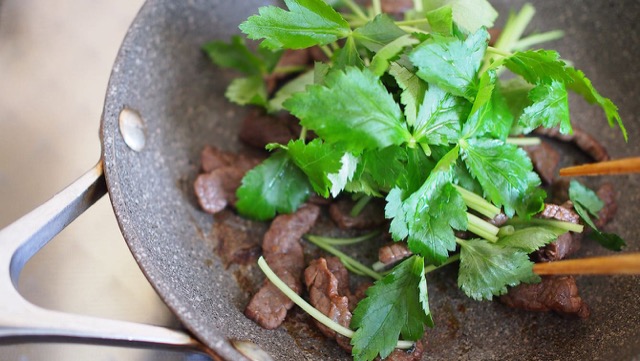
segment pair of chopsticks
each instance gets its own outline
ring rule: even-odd
[[[565,260],[552,262],[540,263],[534,264],[533,272],[539,275],[582,274],[601,275],[640,274],[640,253],[629,253],[623,255],[596,257]],[[560,170],[560,176],[589,176],[640,173],[640,157],[634,157],[621,159],[564,168]]]

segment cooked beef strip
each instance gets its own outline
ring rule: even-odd
[[[587,318],[590,313],[588,306],[581,298],[578,293],[577,285],[573,276],[543,276],[541,283],[533,284],[521,284],[510,289],[508,293],[500,297],[500,301],[511,307],[532,311],[553,311],[565,316],[576,316],[582,318]]]
[[[378,250],[378,258],[380,262],[386,265],[394,264],[412,255],[412,252],[408,248],[406,243],[402,242],[392,242],[384,245]]]
[[[331,261],[321,258],[312,261],[305,270],[304,275],[305,282],[309,295],[310,303],[321,312],[337,323],[348,328],[351,321],[352,314],[349,309],[348,275],[345,280],[346,270],[337,258],[331,257]],[[335,338],[339,345],[344,349],[351,352],[350,340],[316,321],[316,324],[323,334],[330,338]],[[336,273],[343,273],[345,274],[338,276],[341,278],[336,277]],[[345,287],[347,293],[341,293],[340,290],[345,291]],[[331,267],[327,265],[330,261]],[[329,268],[333,268],[335,273]]]
[[[497,214],[493,219],[489,219],[488,222],[498,227],[500,227],[504,225],[509,219],[507,215],[501,212],[502,213]]]
[[[540,176],[543,182],[547,184],[551,184],[556,176],[556,169],[560,160],[560,155],[551,145],[543,141],[540,144],[532,146],[523,147],[531,159],[534,167],[536,171]]]
[[[272,143],[287,144],[289,140],[298,138],[300,131],[297,119],[289,114],[282,114],[274,115],[266,114],[261,110],[254,110],[247,115],[243,120],[239,134],[239,139],[246,144],[259,149],[264,149],[267,144]]]
[[[300,238],[312,228],[318,218],[320,211],[319,207],[311,204],[304,204],[294,214],[279,215],[274,219],[264,237],[262,247],[264,258],[276,275],[294,291],[299,294],[302,290],[301,277],[304,267],[304,256]],[[262,287],[251,299],[245,310],[245,315],[267,329],[273,329],[279,326],[285,318],[287,311],[293,306],[293,302],[283,294],[270,282],[266,280]]]
[[[569,189],[570,179],[566,178],[558,178],[552,183],[549,192],[550,202],[556,204],[561,204],[569,200],[568,189]]]
[[[546,262],[558,260],[565,258],[569,255],[574,253],[580,249],[582,236],[583,235],[579,233],[568,232],[561,235],[554,241],[536,251],[531,254],[531,258],[537,262]],[[562,205],[546,204],[544,209],[538,217],[552,219],[579,224],[579,216],[573,210],[571,202],[566,202]]]
[[[283,68],[284,67],[306,66],[311,64],[311,55],[309,49],[295,49],[297,50],[286,49],[282,54],[278,62],[277,67]],[[294,74],[287,72],[277,72],[271,74],[264,79],[267,85],[267,93],[272,94],[282,82],[280,81],[291,77]]]
[[[609,160],[609,156],[605,147],[595,138],[588,133],[575,126],[573,128],[573,134],[564,135],[560,133],[558,128],[536,128],[535,133],[568,142],[573,142],[579,148],[597,162]]]
[[[262,238],[266,229],[265,223],[248,220],[235,214],[229,210],[224,210],[214,215],[214,222],[212,231],[212,235],[218,242],[216,249],[226,268],[231,264],[247,264],[255,261],[261,253],[261,244]]]
[[[216,169],[231,165],[235,162],[238,157],[238,155],[234,153],[221,150],[221,149],[207,145],[202,149],[200,158],[201,162],[201,168],[204,173],[208,173]]]
[[[214,214],[221,211],[229,204],[235,204],[237,200],[235,192],[240,185],[243,177],[247,170],[229,166],[216,169],[209,173],[200,174],[196,179],[194,186],[196,196],[200,205],[203,210],[209,213]]]
[[[618,207],[616,200],[616,193],[611,183],[603,183],[596,192],[599,198],[603,201],[604,205],[602,209],[598,213],[598,217],[595,221],[595,225],[600,228],[606,225],[613,218],[617,211]]]
[[[368,203],[357,216],[353,217],[350,214],[355,202],[347,198],[342,198],[330,204],[329,213],[331,218],[341,229],[372,229],[385,223],[384,208],[384,203],[381,199],[375,198],[370,200]]]

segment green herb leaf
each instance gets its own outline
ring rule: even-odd
[[[409,57],[413,64],[419,68],[417,75],[429,83],[433,83],[456,96],[460,96],[473,100],[477,91],[477,74],[486,49],[489,35],[485,28],[481,28],[463,41],[455,37],[447,37],[435,34],[414,49]]]
[[[453,35],[453,10],[451,6],[445,6],[432,10],[426,13],[426,17],[433,32],[446,36],[449,36]]]
[[[357,169],[354,176],[354,182],[360,182],[365,181],[378,191],[375,193],[388,192],[390,188],[396,184],[398,180],[406,171],[407,157],[407,153],[404,148],[396,146],[392,146],[382,149],[376,149],[363,152],[360,156]]]
[[[467,226],[466,206],[462,197],[451,183],[452,179],[452,173],[451,169],[458,156],[457,146],[440,160],[423,185],[416,191],[403,200],[404,192],[395,190],[389,193],[387,200],[389,208],[385,210],[387,217],[394,217],[391,224],[390,230],[394,239],[399,240],[408,236],[408,244],[412,252],[422,255],[428,262],[438,265],[443,263],[448,258],[449,252],[455,250],[455,237],[452,227],[459,230],[465,230]],[[397,206],[400,200],[401,205]]]
[[[305,92],[295,94],[284,103],[284,107],[301,120],[301,124],[314,131],[326,141],[330,143],[345,142],[348,150],[358,153],[365,149],[384,148],[391,145],[397,145],[407,142],[411,136],[406,128],[401,109],[376,76],[367,69],[348,68],[344,71],[332,71],[325,77],[325,86],[315,85],[309,86]]]
[[[257,56],[247,48],[243,37],[236,35],[231,38],[229,43],[221,41],[213,41],[204,45],[203,49],[214,63],[221,67],[235,69],[247,75],[258,75],[265,74],[271,70],[266,68],[265,61]],[[280,53],[272,53],[279,58]]]
[[[372,286],[366,292],[366,298],[359,302],[354,312],[350,327],[357,329],[351,341],[353,348],[352,354],[355,361],[371,361],[379,355],[383,358],[387,357],[393,350],[400,336],[406,340],[418,340],[424,334],[424,324],[432,325],[428,301],[426,282],[424,271],[424,260],[420,257],[414,255],[397,266],[387,275]]]
[[[312,188],[303,172],[297,168],[286,152],[279,151],[245,174],[241,185],[236,192],[238,199],[236,206],[238,210],[242,215],[261,220],[267,220],[273,218],[276,213],[289,213],[295,211],[310,195]]]
[[[553,231],[549,229],[541,227],[526,227],[528,228],[519,229],[510,235],[502,237],[499,240],[496,244],[500,245],[502,247],[508,247],[520,250],[528,254],[536,250],[557,239],[558,235]]]
[[[574,203],[574,209],[586,224],[590,226],[593,230],[589,237],[594,239],[601,245],[609,250],[620,251],[626,246],[626,242],[619,236],[615,234],[602,232],[599,230],[589,216],[590,213],[597,217],[597,213],[604,207],[602,202],[593,191],[587,188],[574,179],[570,184],[569,193],[570,200]]]
[[[533,171],[531,162],[525,151],[511,144],[506,144],[498,140],[471,139],[461,142],[463,159],[472,174],[479,181],[489,199],[498,207],[504,206],[505,213],[510,217],[513,215],[521,197],[529,190],[530,179],[540,179]]]
[[[452,9],[453,19],[458,25],[471,32],[475,32],[482,27],[492,28],[498,13],[487,0],[422,0],[423,4],[423,9],[428,12],[443,7],[449,7]]]
[[[559,125],[561,134],[572,134],[572,129],[569,116],[569,108],[567,92],[564,83],[557,81],[552,81],[551,83],[538,85],[530,91],[529,96],[532,104],[524,109],[522,115],[519,120],[520,125],[524,128],[524,132],[528,133],[540,126],[551,128]]]
[[[392,18],[385,14],[379,14],[372,20],[363,26],[353,31],[353,37],[361,44],[372,52],[378,52],[381,48],[402,36],[407,34],[397,26]]]
[[[372,72],[378,76],[380,76],[386,72],[390,65],[390,61],[396,59],[405,48],[419,43],[419,41],[408,34],[396,39],[384,46],[373,56],[371,63],[369,67]]]
[[[268,108],[270,112],[276,112],[284,109],[283,107],[283,103],[294,94],[305,90],[306,86],[314,83],[314,71],[307,71],[294,79],[288,82],[277,91],[268,104]]]
[[[425,142],[431,145],[444,145],[457,142],[460,135],[460,120],[465,112],[466,102],[462,99],[444,91],[433,84],[425,94],[414,126],[413,136],[417,142]]]
[[[396,63],[392,63],[389,68],[389,72],[395,79],[402,90],[400,97],[400,101],[404,106],[404,112],[408,126],[414,126],[420,104],[424,98],[424,95],[427,90],[427,84],[414,73],[410,71],[406,68]]]
[[[470,297],[477,300],[491,300],[494,295],[498,296],[507,293],[507,286],[515,286],[522,282],[528,283],[539,282],[539,277],[533,273],[533,264],[526,253],[510,247],[505,247],[480,239],[474,239],[461,242],[460,263],[458,282],[459,287]]]
[[[330,6],[323,1],[315,0],[284,0],[289,11],[273,6],[259,7],[259,15],[251,16],[238,27],[251,39],[264,39],[261,45],[271,49],[300,49],[318,45],[326,45],[349,35],[351,31],[348,23]]]
[[[334,54],[333,60],[334,64],[333,69],[343,69],[347,67],[352,66],[360,68],[364,68],[364,63],[356,47],[353,37],[348,37],[343,47],[337,50]]]
[[[527,82],[523,78],[519,76],[499,83],[499,93],[504,97],[509,110],[515,119],[519,119],[525,108],[531,104],[531,101],[528,96],[529,92],[534,86]]]
[[[246,105],[250,104],[262,106],[267,106],[267,91],[262,76],[258,75],[234,79],[227,88],[225,95],[230,101],[240,105]]]
[[[341,161],[345,151],[335,146],[323,143],[321,139],[316,138],[307,144],[302,140],[291,140],[287,146],[287,151],[290,157],[293,161],[307,176],[316,193],[328,199],[330,187],[332,187],[332,183],[328,176],[330,174],[339,172],[342,166]]]

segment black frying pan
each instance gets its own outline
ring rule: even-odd
[[[102,158],[108,191],[122,232],[138,263],[161,297],[189,331],[221,357],[230,360],[242,360],[230,341],[251,341],[277,360],[349,360],[348,356],[333,343],[300,328],[282,327],[274,331],[263,330],[244,317],[242,311],[251,294],[240,287],[232,271],[227,271],[212,250],[214,241],[210,236],[212,217],[200,211],[194,200],[191,184],[197,173],[199,152],[203,145],[210,144],[229,149],[238,149],[235,133],[246,110],[230,105],[223,97],[224,89],[234,75],[213,67],[200,50],[201,44],[214,39],[226,39],[235,32],[239,23],[255,11],[264,1],[193,0],[189,1],[149,0],[137,16],[128,33],[116,60],[107,93],[101,128]],[[437,327],[430,331],[425,359],[462,359],[477,360],[500,359],[631,359],[640,357],[640,279],[636,277],[578,277],[582,295],[592,308],[592,317],[586,321],[565,320],[551,314],[529,313],[509,309],[496,302],[477,302],[466,298],[456,287],[454,274],[445,269],[428,278],[431,305]],[[575,98],[570,99],[572,119],[607,144],[613,158],[640,154],[640,127],[638,123],[640,90],[639,33],[640,3],[633,1],[538,1],[534,4],[538,12],[531,27],[541,31],[559,28],[566,31],[566,38],[553,44],[565,59],[570,59],[591,78],[598,89],[618,104],[629,131],[629,143],[625,145],[618,130],[609,128],[601,111]],[[636,232],[638,226],[640,177],[631,175],[610,178],[617,186],[620,211],[610,227],[629,241],[628,251],[640,250]],[[9,261],[14,282],[22,265],[46,241],[44,236],[33,236]],[[144,139],[143,147],[134,129],[132,141],[125,142],[119,121],[123,109],[139,113],[143,121],[139,133]],[[97,185],[98,191],[76,201],[76,205],[101,195],[99,173],[90,173],[87,183]],[[24,322],[1,314],[0,337],[16,336],[6,322]],[[510,6],[519,8],[523,1],[493,1],[504,19]],[[598,247],[586,245],[577,256],[584,257],[608,253]],[[11,226],[0,233],[0,251],[15,230],[20,230]],[[103,336],[91,334],[92,340],[123,339],[122,335]],[[42,335],[55,335],[65,338],[76,335],[42,331]],[[141,343],[153,341],[137,334],[133,339]],[[54,229],[64,226],[55,222],[47,222]],[[166,333],[168,340],[176,334]],[[186,337],[183,343],[192,344]]]

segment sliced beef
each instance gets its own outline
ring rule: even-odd
[[[205,146],[201,153],[201,165],[202,169],[205,173],[199,175],[194,183],[194,190],[199,203],[202,209],[209,213],[214,214],[222,210],[229,204],[235,205],[237,200],[235,194],[245,173],[259,163],[260,159],[232,153],[209,146]]]
[[[350,215],[352,209],[356,202],[346,198],[342,198],[331,204],[329,211],[331,219],[342,229],[372,229],[385,223],[384,210],[384,202],[380,199],[377,198],[371,199],[358,215],[354,217]]]
[[[283,114],[273,115],[267,114],[260,110],[255,110],[247,115],[243,120],[239,134],[239,139],[246,144],[259,149],[264,149],[267,144],[274,143],[286,144],[289,140],[298,138],[300,131],[297,119],[289,114]]]
[[[595,221],[596,226],[600,228],[604,226],[610,222],[615,215],[617,211],[618,207],[616,200],[616,194],[612,184],[610,183],[604,183],[596,192],[599,198],[603,201],[604,205],[602,209],[598,213],[598,217]]]
[[[321,258],[312,261],[306,269],[304,273],[304,278],[309,294],[310,303],[317,309],[335,322],[348,328],[351,321],[352,315],[349,308],[349,303],[348,276],[344,267],[337,258],[332,257],[328,260]],[[344,349],[351,352],[350,340],[316,321],[316,324],[323,334],[330,338],[335,338],[339,345]]]
[[[526,146],[524,149],[531,159],[534,167],[536,171],[540,176],[543,182],[547,184],[551,184],[556,176],[556,169],[560,160],[560,155],[553,147],[544,141],[539,144],[534,146]]]
[[[553,311],[562,315],[583,318],[587,318],[590,313],[588,306],[581,298],[578,293],[578,289],[575,280],[573,276],[543,276],[541,282],[536,284],[521,284],[510,289],[507,294],[500,297],[501,302],[510,307],[532,311]]]
[[[536,133],[563,141],[568,142],[572,142],[585,153],[598,162],[602,161],[609,160],[609,156],[605,147],[595,138],[588,133],[576,127],[573,127],[573,134],[564,135],[560,133],[558,128],[539,128],[535,130]]]
[[[532,254],[531,257],[535,262],[547,262],[559,260],[564,258],[580,249],[582,235],[571,232],[568,232],[561,235],[554,241],[541,248]],[[540,213],[539,217],[543,218],[552,219],[579,224],[579,216],[573,210],[571,202],[567,202],[562,205],[546,204],[544,210]]]
[[[216,251],[223,261],[226,268],[231,264],[247,264],[255,262],[261,253],[261,246],[262,238],[266,229],[266,223],[260,222],[252,221],[239,216],[228,210],[224,210],[214,215],[214,223],[212,231],[212,235],[217,241]]]
[[[409,10],[413,9],[414,5],[414,0],[394,0],[392,1],[381,1],[381,8],[382,12],[390,14],[398,15],[403,14]]]
[[[498,213],[493,219],[489,219],[488,222],[491,224],[495,225],[496,227],[500,227],[504,225],[509,219],[507,215],[501,212],[502,213]]]
[[[402,242],[392,242],[384,245],[378,250],[378,257],[379,261],[385,265],[391,265],[401,261],[413,254],[408,248],[406,243]]]
[[[569,199],[568,191],[570,183],[570,179],[566,178],[558,178],[552,183],[549,190],[550,202],[556,204],[561,204],[565,202]]]
[[[299,294],[302,290],[301,277],[304,267],[304,257],[300,238],[312,228],[321,212],[318,206],[306,204],[299,208],[295,213],[277,216],[272,222],[264,237],[262,246],[263,256],[276,275],[286,283],[291,289]],[[288,310],[293,306],[293,302],[289,299],[267,280],[256,294],[251,299],[245,310],[245,315],[266,329],[273,329],[279,326],[285,318]]]
[[[302,67],[300,72],[304,71],[304,67],[308,66],[312,63],[309,49],[295,49],[297,50],[286,49],[282,54],[278,62],[277,67],[281,68],[298,67]],[[285,81],[293,75],[295,76],[295,73],[285,72],[275,72],[265,78],[268,93],[272,93]]]

